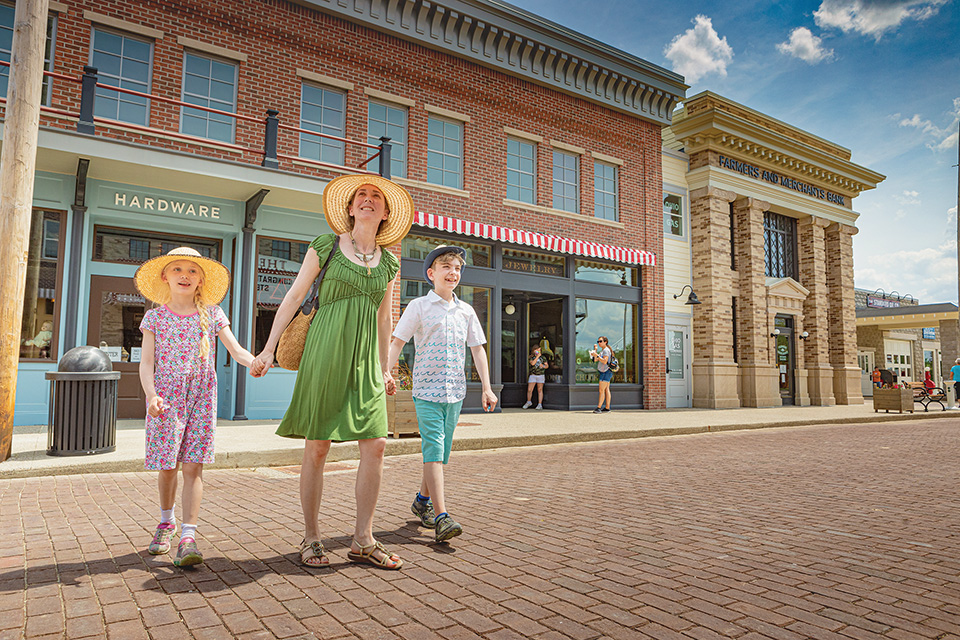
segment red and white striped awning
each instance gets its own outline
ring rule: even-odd
[[[463,235],[528,246],[555,252],[609,260],[622,263],[649,266],[656,266],[656,255],[651,252],[533,232],[468,221],[444,216],[416,211],[413,224],[422,227]]]

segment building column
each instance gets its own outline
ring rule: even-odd
[[[741,198],[734,202],[736,237],[737,269],[739,276],[739,294],[737,302],[739,372],[741,405],[749,407],[781,406],[782,402],[779,392],[777,367],[773,357],[774,341],[771,335],[774,326],[773,317],[768,312],[765,266],[764,231],[764,213],[769,207],[769,203],[752,198]]]
[[[826,270],[825,229],[830,223],[822,218],[810,216],[798,221],[799,276],[800,284],[810,291],[803,305],[804,328],[810,335],[804,342],[803,357],[801,367],[806,370],[810,404],[817,406],[831,406],[836,404],[833,388],[833,371],[829,357],[828,288]]]
[[[864,404],[860,383],[860,371],[857,361],[856,328],[853,256],[853,237],[858,231],[855,227],[832,222],[826,229],[825,236],[829,309],[828,318],[830,331],[829,348],[829,357],[833,372],[833,389],[837,404]]]
[[[732,296],[734,280],[731,265],[730,204],[736,197],[735,193],[710,187],[690,191],[691,232],[692,252],[695,263],[693,286],[702,304],[695,306],[693,312],[693,406],[703,408],[732,408],[741,406],[737,389],[737,365],[733,359],[733,325]]]
[[[939,329],[941,360],[941,369],[943,381],[947,381],[951,376],[951,369],[956,363],[957,358],[960,358],[960,321],[956,320],[943,320],[939,322]]]

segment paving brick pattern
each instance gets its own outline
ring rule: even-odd
[[[353,470],[342,468],[326,476],[322,518],[333,567],[310,572],[297,565],[294,546],[299,540],[298,476],[280,470],[207,471],[200,543],[208,562],[197,570],[177,570],[167,557],[152,558],[143,551],[154,528],[155,476],[145,473],[68,476],[0,481],[0,638],[214,639],[219,638],[443,638],[447,639],[738,638],[745,639],[960,638],[960,467],[960,419],[881,424],[805,427],[455,454],[447,474],[451,509],[466,531],[450,545],[432,545],[407,510],[421,467],[416,457],[388,458],[377,521],[378,537],[407,561],[404,571],[393,573],[345,562],[353,511]]]

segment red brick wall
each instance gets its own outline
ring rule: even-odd
[[[408,111],[407,178],[426,181],[427,103],[467,115],[472,119],[464,125],[464,190],[470,193],[469,199],[419,188],[410,188],[418,210],[540,232],[615,244],[662,254],[662,194],[660,126],[598,105],[281,0],[222,0],[216,3],[173,0],[68,0],[68,12],[58,18],[54,71],[78,77],[89,60],[91,23],[83,18],[84,9],[164,31],[164,38],[155,41],[151,92],[174,99],[181,98],[183,50],[176,37],[183,36],[247,54],[249,60],[239,63],[238,112],[261,118],[269,107],[279,110],[282,123],[298,125],[301,80],[296,73],[298,67],[355,84],[346,101],[346,138],[367,141],[367,86],[415,101]],[[505,206],[506,126],[544,137],[538,153],[538,206],[552,206],[552,139],[622,159],[619,178],[621,229],[593,222],[593,160],[588,154],[581,157],[581,218],[574,219]],[[645,304],[642,316],[647,407],[661,408],[664,396],[663,273],[661,266],[641,268]],[[263,157],[253,152],[236,153],[198,145],[98,127],[98,134],[257,165]],[[176,132],[179,125],[179,106],[151,103],[151,127]],[[79,86],[59,79],[54,82],[53,107],[75,111],[79,108]],[[263,146],[263,123],[237,124],[236,144],[258,150]],[[297,155],[297,133],[281,131],[280,152]],[[356,166],[366,155],[365,148],[348,146],[346,164]],[[281,161],[281,169],[326,177],[331,174]],[[74,122],[45,116],[42,125],[74,128]]]

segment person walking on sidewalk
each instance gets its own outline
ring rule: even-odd
[[[498,403],[490,384],[488,363],[483,345],[487,342],[474,308],[454,295],[460,280],[462,267],[465,263],[465,250],[459,247],[441,246],[430,252],[424,262],[424,278],[435,287],[425,296],[416,298],[407,305],[393,333],[388,364],[390,370],[396,365],[403,346],[413,337],[416,351],[413,373],[413,397],[419,425],[423,462],[422,486],[410,508],[424,527],[434,529],[436,543],[461,535],[463,527],[448,514],[446,505],[443,465],[448,465],[454,432],[466,392],[465,369],[465,346],[470,348],[474,363],[482,384],[482,409],[492,411]]]
[[[300,498],[304,521],[304,536],[299,549],[301,564],[311,567],[327,567],[330,561],[320,538],[319,517],[323,487],[323,470],[332,441],[358,441],[360,460],[356,483],[356,519],[348,559],[392,571],[404,566],[399,556],[389,552],[373,537],[373,519],[381,483],[387,431],[386,394],[396,391],[387,361],[391,324],[391,304],[400,261],[385,248],[399,243],[411,228],[414,213],[412,199],[403,187],[378,175],[343,175],[327,183],[323,193],[323,209],[332,233],[314,238],[297,276],[278,309],[268,338],[258,358],[265,372],[274,364],[274,354],[281,335],[321,271],[321,255],[325,261],[334,249],[318,294],[318,308],[308,331],[290,404],[277,430],[278,436],[305,439],[300,481]]]
[[[593,349],[589,353],[592,360],[598,363],[599,381],[599,393],[598,406],[592,413],[610,412],[611,408],[612,396],[609,386],[613,376],[613,372],[608,365],[612,352],[609,347],[607,337],[600,335]]]
[[[957,399],[957,407],[960,408],[960,358],[956,358],[955,365],[951,367],[951,376],[955,386],[955,396]]]
[[[249,351],[241,347],[229,328],[229,322],[219,306],[229,287],[229,273],[225,266],[188,247],[181,247],[146,262],[136,271],[135,284],[144,297],[160,306],[146,311],[140,325],[143,336],[139,373],[147,405],[145,468],[157,471],[161,518],[147,552],[154,555],[167,553],[176,530],[174,511],[178,480],[178,468],[182,468],[183,479],[181,534],[174,565],[189,566],[203,563],[203,558],[196,545],[196,531],[203,490],[202,465],[213,462],[217,399],[217,381],[215,367],[215,343],[218,336],[231,355],[240,365],[251,367],[251,374],[258,372],[260,366]]]
[[[538,392],[538,402],[536,409],[541,411],[544,395],[545,372],[549,366],[547,358],[543,356],[539,345],[534,345],[531,350],[531,356],[529,361],[530,369],[530,373],[528,379],[527,396],[526,403],[521,407],[527,409],[532,406],[532,396],[535,385]]]

